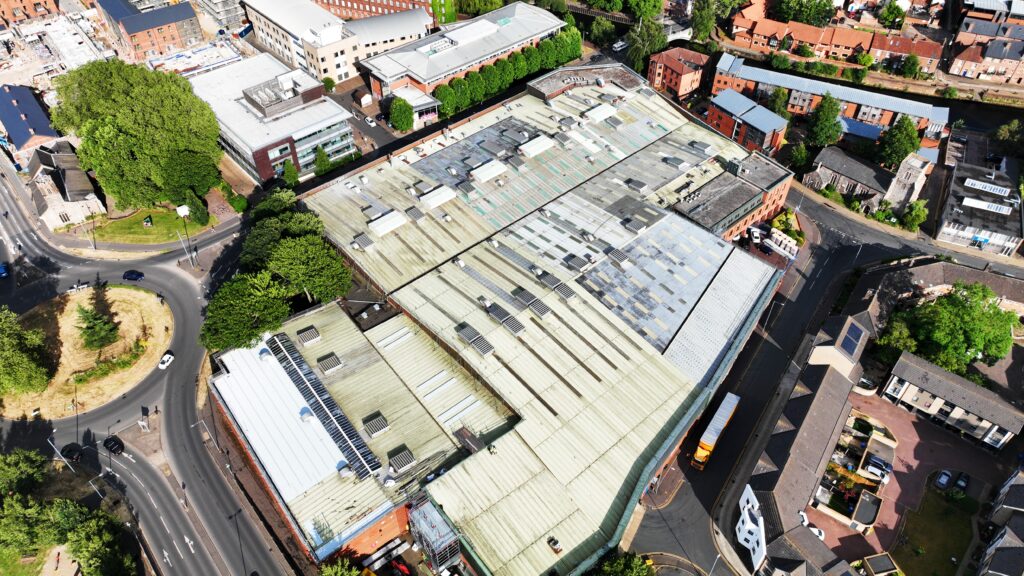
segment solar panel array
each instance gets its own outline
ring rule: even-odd
[[[357,431],[328,392],[322,383],[297,350],[289,337],[282,333],[267,339],[267,345],[311,409],[346,458],[349,466],[359,479],[363,479],[377,471],[383,466],[365,443]]]
[[[1011,190],[1007,188],[969,178],[965,180],[965,186],[1004,197],[1008,195]]]
[[[1004,215],[1008,215],[1012,213],[1012,209],[1011,207],[972,198],[965,198],[963,201],[963,205],[968,207],[975,208],[997,213]]]
[[[851,357],[853,357],[863,335],[863,331],[857,324],[850,323],[845,335],[842,340],[841,345],[841,349]]]

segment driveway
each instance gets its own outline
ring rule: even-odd
[[[353,114],[350,124],[353,129],[353,136],[358,148],[364,153],[371,151],[386,145],[398,138],[379,121],[375,127],[368,126],[364,119],[368,114],[371,118],[380,113],[380,106],[377,100],[365,108],[358,106],[353,99],[353,93],[358,89],[367,90],[365,84],[349,80],[336,88],[331,98]]]
[[[1011,451],[995,455],[958,436],[942,427],[915,415],[877,396],[863,396],[851,393],[850,400],[854,408],[875,418],[887,427],[898,441],[891,482],[881,491],[882,506],[873,531],[865,536],[815,509],[807,509],[809,520],[826,532],[826,544],[840,557],[850,561],[891,549],[896,541],[897,531],[902,515],[918,508],[926,489],[929,475],[938,470],[968,471],[972,478],[969,491],[973,497],[988,496],[987,487],[1000,484],[1009,475],[1011,468],[1006,462],[1013,457]]]

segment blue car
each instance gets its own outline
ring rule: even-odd
[[[8,263],[4,262],[0,262],[0,278],[7,278],[10,274],[10,267]]]
[[[144,279],[144,275],[141,271],[133,270],[129,270],[123,273],[123,279],[127,281],[140,281]]]

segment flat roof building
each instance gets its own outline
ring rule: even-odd
[[[515,2],[470,20],[452,25],[441,31],[362,61],[362,66],[369,70],[372,93],[382,99],[401,86],[411,86],[429,95],[437,85],[463,76],[513,52],[536,44],[559,31],[566,24],[563,20],[545,10],[523,2]]]
[[[183,77],[187,78],[226,66],[239,61],[243,58],[228,40],[219,40],[205,44],[171,55],[151,59],[146,62],[150,69],[175,73]]]
[[[221,128],[221,144],[225,151],[257,181],[265,181],[282,173],[285,160],[290,160],[302,175],[314,170],[316,149],[321,146],[332,160],[353,154],[355,149],[349,124],[350,113],[325,95],[323,84],[300,70],[290,70],[270,54],[261,54],[188,79],[195,94],[211,106]]]
[[[1007,174],[997,167],[973,165],[962,161],[957,164],[949,181],[947,199],[941,215],[941,222],[936,238],[940,241],[963,246],[968,246],[1008,256],[1016,252],[1024,238],[1024,214],[1021,209],[1021,198],[1016,184]]]
[[[457,14],[453,3],[447,2],[437,2],[430,0],[313,0],[317,4],[331,13],[348,21],[352,21],[409,10],[421,10],[429,15],[432,21],[431,27],[457,21]]]
[[[360,75],[355,65],[364,59],[427,36],[432,20],[421,8],[371,17],[355,22],[347,23],[310,0],[244,0],[245,9],[259,43],[294,68],[302,69],[320,80],[327,78],[340,82]]]
[[[203,40],[203,34],[194,10],[188,2],[176,4],[166,4],[158,8],[142,11],[129,0],[95,0],[98,10],[118,41],[120,57],[130,62],[143,62],[150,58],[174,53],[199,43]]]
[[[740,145],[690,121],[631,72],[612,66],[559,70],[535,82],[525,94],[303,196],[302,204],[322,217],[326,233],[367,280],[404,314],[368,330],[366,337],[390,365],[422,370],[417,377],[399,375],[416,396],[445,388],[447,376],[421,366],[431,354],[463,368],[479,382],[478,392],[452,394],[453,404],[427,410],[446,429],[467,427],[469,456],[424,483],[424,496],[460,537],[465,559],[490,574],[580,573],[594,564],[603,547],[618,542],[638,496],[664,463],[722,381],[778,283],[781,272],[669,209],[686,183],[695,189],[726,170],[721,164],[752,158]],[[768,179],[776,164],[756,155],[750,171]],[[555,94],[568,82],[595,74],[607,79]],[[348,410],[341,397],[336,401],[351,419],[372,407]],[[357,354],[336,353],[343,366],[356,363]],[[423,348],[405,348],[415,336],[431,343]],[[440,549],[447,545],[443,534],[426,535]],[[472,421],[493,412],[493,428]],[[405,442],[418,463],[424,451]],[[367,444],[383,463],[384,449]],[[560,554],[548,539],[558,539]]]

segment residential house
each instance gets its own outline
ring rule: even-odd
[[[997,450],[1005,446],[1024,426],[1024,413],[992,391],[982,387],[967,379],[949,372],[905,350],[894,367],[883,392],[883,398],[958,432],[964,437],[969,438]]]
[[[950,66],[950,74],[970,78],[988,81],[1019,85],[1024,81],[1024,67],[1020,64],[1024,55],[1024,41],[1018,40],[992,39],[984,43],[976,43],[961,50],[955,57]]]
[[[999,528],[987,546],[981,560],[978,574],[982,576],[1018,576],[1024,573],[1024,471],[1018,469],[1012,473],[1002,485],[992,503],[992,510],[989,520]]]
[[[28,162],[37,147],[51,143],[60,137],[51,125],[47,114],[31,89],[24,86],[5,84],[0,89],[0,121],[6,136],[2,141],[12,153],[15,161],[24,165]]]
[[[822,39],[824,47],[825,57],[834,57],[845,61],[857,53],[869,52],[874,34],[865,31],[848,28],[830,27],[825,30]]]
[[[708,110],[707,123],[717,131],[737,142],[749,150],[759,150],[771,156],[781,147],[788,124],[787,120],[735,91],[728,89],[718,93],[709,104]]]
[[[995,39],[1018,40],[1024,40],[1024,24],[999,23],[968,17],[962,22],[954,43],[960,47],[968,47],[977,44],[986,44]]]
[[[1007,256],[1014,254],[1020,246],[1024,235],[1021,210],[1021,200],[1016,183],[997,167],[975,165],[959,160],[949,180],[947,198],[941,217],[941,221],[936,238],[940,241],[970,247]]]
[[[818,58],[837,58],[845,60],[857,53],[869,51],[872,40],[872,33],[848,28],[831,27],[821,28],[794,21],[788,22],[781,22],[762,17],[745,17],[742,12],[733,17],[732,24],[734,43],[745,48],[765,53],[776,51],[791,50],[802,44],[810,47]]]
[[[967,10],[967,17],[983,20],[987,20],[999,23],[1005,22],[1010,23],[1024,23],[1024,4],[1017,0],[964,0],[964,6]]]
[[[870,48],[870,53],[876,62],[887,63],[891,65],[898,65],[910,55],[916,55],[919,61],[921,71],[925,73],[934,73],[938,68],[942,55],[942,44],[926,39],[913,39],[895,35],[874,34]]]
[[[648,80],[652,87],[658,90],[666,91],[680,99],[684,99],[697,90],[701,84],[704,68],[707,64],[709,59],[707,55],[686,49],[677,47],[655,54],[651,56],[648,71]]]
[[[972,45],[961,50],[954,58],[950,65],[949,72],[951,75],[972,78],[979,78],[982,73],[986,70],[984,57],[983,53],[984,45]]]
[[[316,150],[321,147],[332,161],[350,155],[355,151],[349,119],[351,114],[327,96],[322,83],[301,70],[290,70],[272,55],[264,53],[188,79],[195,94],[210,105],[220,125],[220,142],[226,153],[257,181],[266,181],[282,173],[285,161],[290,160],[302,175],[314,171]]]
[[[47,16],[57,14],[59,10],[56,0],[0,0],[0,17],[8,28],[13,24],[34,18]]]
[[[364,59],[425,37],[432,22],[430,17],[421,9],[396,12],[346,23],[338,17],[308,0],[244,0],[245,13],[253,26],[253,32],[260,45],[294,68],[301,69],[320,80],[329,78],[338,83],[359,76],[358,63]]]
[[[1013,514],[1024,513],[1024,470],[1017,469],[1002,484],[992,502],[990,519],[993,523],[1004,526]]]
[[[143,62],[150,58],[174,53],[197,44],[203,41],[203,34],[196,13],[189,2],[168,5],[144,11],[128,0],[97,0],[97,8],[105,24],[116,38],[121,58],[129,62]]]
[[[466,75],[528,46],[536,46],[542,40],[558,33],[565,25],[564,21],[548,11],[523,2],[515,2],[460,24],[361,61],[361,65],[369,71],[371,88],[375,97],[383,99],[402,86],[409,86],[429,95],[436,86]]]
[[[28,172],[31,179],[29,185],[32,195],[32,203],[40,220],[51,230],[84,222],[92,216],[105,214],[106,210],[103,201],[98,197],[93,181],[81,167],[74,149],[67,140],[59,140],[48,146],[41,146],[34,151],[28,166]]]
[[[726,53],[722,55],[716,67],[716,72],[711,91],[716,94],[724,89],[732,89],[753,98],[765,97],[778,87],[787,89],[790,94],[788,110],[793,115],[807,115],[813,110],[827,92],[840,101],[842,116],[884,128],[890,126],[902,115],[911,118],[927,139],[926,145],[936,146],[948,123],[949,109],[913,100],[875,93],[844,85],[800,77],[762,68],[744,65],[744,59]]]
[[[803,183],[811,188],[820,189],[829,184],[833,185],[839,193],[857,199],[864,206],[876,210],[884,199],[896,210],[900,211],[917,199],[925,183],[930,162],[917,154],[911,154],[902,162],[895,174],[884,169],[876,164],[863,161],[834,146],[830,146],[823,149],[814,159],[813,170],[803,176]]]

